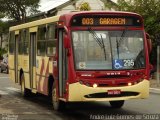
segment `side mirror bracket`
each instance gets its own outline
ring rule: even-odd
[[[152,42],[148,33],[146,33],[146,37],[148,49],[148,53],[150,54],[152,50]]]
[[[69,35],[67,34],[69,34],[68,30],[66,26],[64,26],[64,33],[65,31],[64,38],[64,46],[67,50],[68,49],[71,47],[69,40]]]

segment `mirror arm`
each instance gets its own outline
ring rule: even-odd
[[[65,34],[69,34],[67,33],[69,32],[67,27],[65,26],[64,25]]]

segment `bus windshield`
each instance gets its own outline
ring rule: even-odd
[[[90,30],[82,31],[72,31],[72,39],[73,43],[74,55],[75,66],[77,70],[110,70],[137,69],[144,68],[145,66],[144,39],[144,35],[142,30],[118,30],[120,31],[112,30],[108,30],[100,31],[94,30],[88,29]]]

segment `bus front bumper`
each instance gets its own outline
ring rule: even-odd
[[[72,102],[84,101],[111,101],[122,100],[137,99],[141,98],[142,99],[147,98],[149,95],[149,81],[147,80],[143,80],[143,81],[135,85],[130,86],[116,87],[97,87],[95,88],[80,84],[79,82],[75,83],[69,85],[69,88],[68,101]],[[119,90],[124,94],[116,95],[108,95],[107,91],[109,90]]]

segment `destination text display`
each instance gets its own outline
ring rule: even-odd
[[[142,23],[140,19],[140,18],[133,16],[117,16],[119,17],[115,16],[76,16],[72,19],[71,26],[141,26],[142,24]]]

